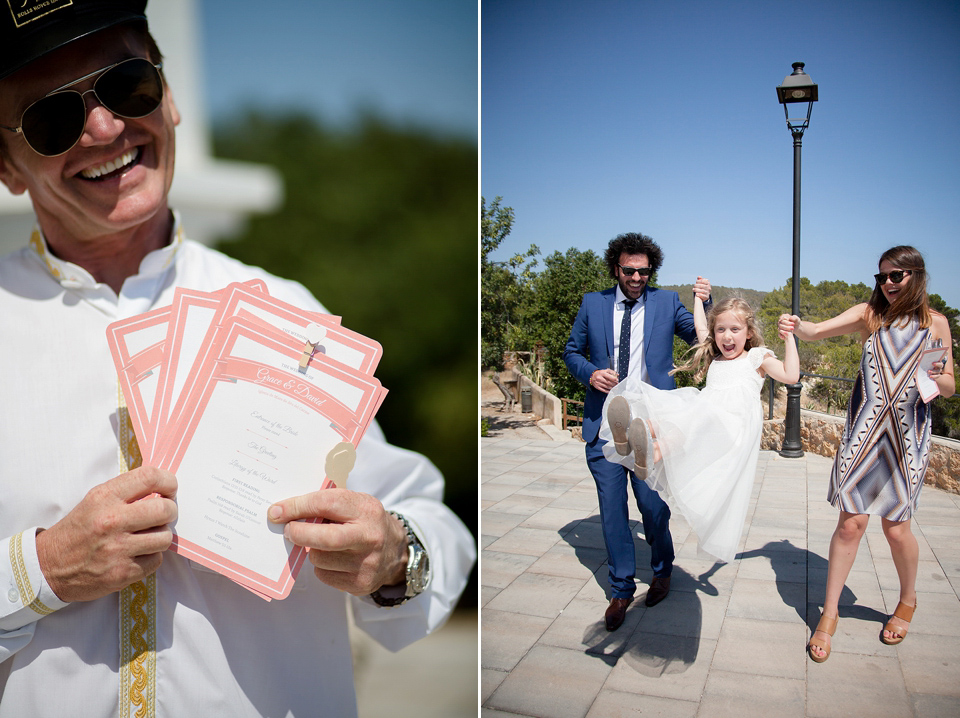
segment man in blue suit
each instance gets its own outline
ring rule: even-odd
[[[598,438],[602,408],[608,392],[628,375],[639,373],[641,380],[663,390],[677,387],[669,372],[673,369],[673,335],[691,344],[697,340],[693,317],[680,301],[678,293],[649,287],[648,280],[662,266],[663,252],[651,238],[638,233],[626,233],[611,240],[604,255],[612,279],[618,280],[615,287],[585,295],[564,351],[564,362],[573,376],[587,386],[582,429],[587,461],[597,486],[602,530],[608,555],[611,601],[605,613],[606,630],[613,631],[621,625],[635,591],[635,550],[628,522],[627,481],[631,484],[642,518],[645,538],[651,549],[653,578],[644,603],[649,607],[661,602],[669,592],[674,553],[672,537],[669,530],[670,509],[661,497],[633,473],[619,464],[607,461],[601,452],[604,441]],[[693,291],[710,307],[710,281],[698,277]]]

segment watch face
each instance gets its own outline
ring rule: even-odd
[[[418,543],[410,545],[411,557],[407,572],[407,596],[413,596],[419,594],[424,590],[429,579],[429,559],[425,551]]]
[[[424,590],[429,579],[429,559],[426,553],[422,552],[421,561],[418,562],[417,578],[418,592],[422,592]]]

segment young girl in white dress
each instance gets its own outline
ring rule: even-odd
[[[717,303],[706,318],[701,299],[695,298],[694,317],[699,341],[691,362],[673,371],[694,370],[698,383],[706,372],[707,381],[703,391],[692,387],[663,391],[641,381],[635,373],[610,391],[604,406],[600,436],[608,443],[603,447],[605,458],[635,471],[650,487],[671,497],[698,537],[701,550],[727,563],[735,558],[754,481],[762,428],[762,408],[758,397],[765,375],[789,385],[799,380],[799,362],[796,345],[791,333],[780,332],[785,341],[785,361],[779,361],[770,349],[765,348],[751,306],[743,299],[731,298]]]

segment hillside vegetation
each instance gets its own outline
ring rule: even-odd
[[[740,288],[735,288],[713,285],[711,295],[715,303],[730,297],[737,297],[743,299],[756,309],[760,307],[764,298],[769,292],[752,289]],[[682,285],[660,285],[661,289],[676,291],[687,310],[693,311],[693,284],[684,284]]]
[[[504,262],[491,262],[489,255],[509,233],[514,210],[502,206],[499,197],[488,208],[483,201],[481,227],[481,368],[501,368],[504,351],[529,352],[534,358],[525,367],[532,379],[557,396],[582,401],[586,388],[570,375],[561,359],[583,294],[614,286],[601,256],[591,250],[570,249],[541,257],[536,245]],[[815,342],[799,342],[803,389],[803,405],[843,414],[853,384],[823,377],[856,378],[862,350],[859,336],[842,336]],[[839,281],[824,281],[815,285],[801,277],[799,316],[814,322],[832,318],[848,308],[869,299],[873,287]],[[783,286],[766,291],[718,286],[711,287],[715,303],[729,296],[740,296],[754,307],[764,341],[778,356],[783,357],[783,342],[776,333],[779,314],[791,312],[792,282],[788,277]],[[932,402],[933,432],[960,439],[960,396],[948,399],[940,398]],[[955,363],[960,365],[958,310],[949,307],[938,294],[929,295],[930,307],[946,316],[950,322]],[[663,286],[659,288],[677,291],[686,308],[693,309],[692,284]],[[682,340],[674,338],[674,360],[677,365],[683,364],[689,349]],[[679,387],[693,385],[692,377],[681,373],[676,376]],[[658,286],[655,274],[650,280],[652,286]]]

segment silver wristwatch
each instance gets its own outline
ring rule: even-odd
[[[400,595],[385,595],[387,587],[383,587],[369,595],[379,606],[390,607],[399,605],[424,591],[429,581],[430,576],[429,555],[413,531],[408,521],[400,514],[390,510],[389,513],[401,521],[406,532],[408,547],[408,557],[406,569],[406,584],[404,593]],[[399,591],[399,586],[394,590]]]

